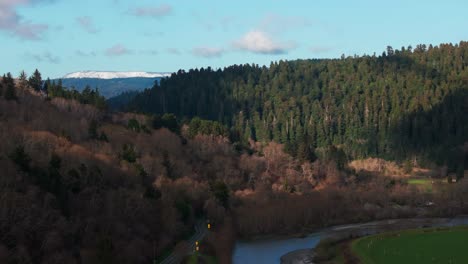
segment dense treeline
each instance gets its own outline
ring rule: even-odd
[[[137,91],[127,91],[115,96],[110,98],[106,100],[106,102],[110,109],[120,109],[122,108],[132,100],[133,100],[135,96],[140,92]]]
[[[76,100],[82,104],[89,104],[94,106],[100,109],[106,109],[106,102],[105,97],[101,96],[98,89],[93,89],[87,85],[81,93],[75,89],[70,90],[63,86],[61,80],[58,80],[58,82],[48,80],[44,83],[44,89],[47,93],[50,98],[59,97],[63,98]]]
[[[418,45],[414,50],[411,46],[400,50],[390,47],[380,56],[343,57],[339,59],[282,61],[273,63],[267,68],[256,65],[237,65],[217,70],[209,68],[178,72],[138,96],[128,105],[128,109],[161,114],[173,113],[180,117],[199,117],[221,122],[229,127],[234,139],[245,141],[249,139],[266,142],[274,141],[286,144],[286,150],[295,156],[301,156],[305,149],[321,149],[333,144],[343,150],[348,157],[357,158],[375,156],[397,159],[411,158],[421,154],[441,164],[447,163],[452,171],[463,164],[463,154],[457,147],[468,141],[468,96],[468,41],[454,45],[450,44],[435,46]]]
[[[63,86],[61,78],[57,81],[48,79],[44,81],[40,72],[36,69],[32,75],[28,78],[27,74],[23,70],[15,81],[10,72],[4,75],[0,84],[0,93],[3,87],[5,87],[7,99],[15,99],[15,87],[22,89],[30,89],[36,92],[44,95],[51,99],[57,97],[75,100],[82,104],[90,104],[102,110],[107,108],[105,98],[100,94],[98,89],[93,89],[88,86],[81,92],[80,92],[73,88],[69,89]]]

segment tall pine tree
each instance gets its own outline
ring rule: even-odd
[[[36,69],[33,74],[29,79],[29,85],[36,91],[41,91],[42,87],[42,80],[41,73]]]

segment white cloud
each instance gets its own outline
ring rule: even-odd
[[[29,40],[37,40],[42,38],[42,34],[50,27],[45,24],[37,24],[30,21],[26,21],[17,13],[16,8],[22,5],[30,5],[41,2],[50,2],[52,1],[40,0],[0,0],[0,29],[22,39]]]
[[[222,56],[225,51],[225,50],[220,48],[204,47],[198,47],[193,49],[192,50],[192,54],[196,56],[208,58],[218,57]]]
[[[238,49],[255,53],[266,54],[284,54],[295,47],[295,44],[292,42],[287,43],[279,42],[275,41],[270,35],[265,32],[257,30],[254,30],[247,33],[241,38],[233,43],[234,47]]]
[[[121,44],[117,44],[107,49],[105,52],[106,55],[111,57],[114,56],[120,56],[132,53],[132,51],[126,48],[126,47]]]

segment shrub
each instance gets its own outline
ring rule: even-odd
[[[30,170],[30,167],[31,157],[25,152],[24,147],[23,145],[16,147],[14,151],[9,155],[9,157],[22,171],[26,172]]]
[[[121,159],[124,160],[129,161],[127,162],[132,163],[136,162],[137,156],[133,146],[128,144],[124,144],[123,147],[121,155]]]
[[[128,127],[128,129],[133,131],[139,133],[141,129],[139,122],[135,119],[133,118],[128,121],[127,129]]]

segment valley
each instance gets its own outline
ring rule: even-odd
[[[236,66],[217,71],[203,69],[177,73],[141,93],[123,94],[117,107],[111,109],[99,90],[86,89],[81,92],[67,87],[60,81],[42,81],[40,72],[14,79],[10,73],[1,78],[0,117],[0,165],[4,170],[1,182],[3,206],[0,210],[0,261],[14,262],[26,257],[44,262],[57,260],[63,263],[99,263],[160,262],[164,263],[193,262],[206,260],[224,263],[270,262],[293,250],[312,248],[320,241],[317,253],[326,245],[320,232],[332,226],[343,225],[400,219],[397,230],[425,226],[403,224],[412,219],[428,219],[451,218],[468,212],[467,182],[465,178],[467,163],[466,107],[468,100],[465,82],[466,68],[441,63],[435,68],[407,65],[404,72],[394,67],[410,59],[432,61],[450,54],[464,54],[468,47],[463,41],[458,45],[435,47],[390,56],[353,58],[337,60],[281,62],[270,67]],[[211,230],[202,236],[193,235],[202,218],[210,222]],[[373,226],[350,225],[363,234],[371,234]],[[262,239],[295,236],[306,239],[272,240],[263,245]],[[387,86],[376,85],[396,73]],[[428,78],[433,78],[430,90],[417,88],[429,85]],[[368,82],[351,83],[368,75]],[[261,249],[276,253],[256,255]],[[401,94],[393,99],[384,94]],[[363,64],[382,65],[367,68]],[[341,72],[350,67],[348,76]],[[199,250],[194,249],[195,242],[199,242]],[[415,86],[405,86],[410,80]]]
[[[305,264],[467,263],[468,199],[468,59],[468,2],[454,0],[417,2],[398,0],[384,3],[377,1],[156,1],[102,0],[98,1],[30,0],[0,0],[0,171],[0,264]]]

